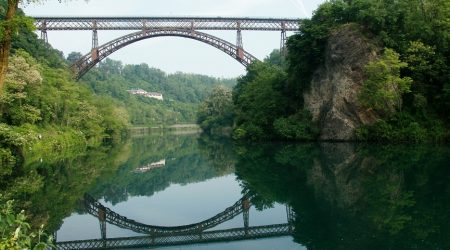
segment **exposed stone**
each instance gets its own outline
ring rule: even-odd
[[[355,140],[355,129],[364,124],[370,124],[376,121],[378,117],[373,111],[362,108],[358,102],[358,94],[364,80],[364,68],[367,63],[376,59],[380,49],[374,42],[366,38],[362,33],[360,28],[354,24],[347,24],[332,33],[329,39],[325,54],[325,63],[314,74],[309,91],[305,92],[304,97],[304,102],[305,108],[311,112],[314,121],[318,122],[320,129],[320,140],[343,141]]]

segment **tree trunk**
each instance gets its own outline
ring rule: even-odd
[[[12,41],[13,29],[11,22],[15,15],[16,11],[18,7],[19,0],[8,0],[7,12],[3,21],[6,25],[5,24],[5,28],[3,40],[0,41],[0,95],[2,95],[4,87],[4,82],[8,65],[8,59]]]

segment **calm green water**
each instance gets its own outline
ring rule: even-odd
[[[249,240],[220,242],[168,247],[164,249],[450,249],[450,148],[445,146],[401,146],[361,145],[341,143],[307,144],[272,144],[234,145],[227,141],[220,141],[196,135],[154,135],[135,138],[118,153],[111,153],[107,166],[110,170],[101,172],[93,185],[86,185],[86,192],[112,211],[140,223],[163,226],[176,226],[192,224],[208,219],[230,207],[246,193],[252,205],[248,212],[248,228],[292,223],[293,231],[282,236]],[[98,239],[102,237],[98,218],[88,213],[82,203],[76,203],[69,213],[57,215],[63,220],[57,223],[57,242]],[[211,231],[246,228],[245,217],[242,213],[207,230]],[[127,237],[136,237],[142,234],[106,223],[106,238]]]

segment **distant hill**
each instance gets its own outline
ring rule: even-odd
[[[80,82],[90,88],[95,94],[109,97],[115,101],[117,105],[123,106],[128,112],[131,124],[136,125],[156,125],[195,122],[196,119],[195,114],[197,109],[197,105],[206,98],[215,86],[222,85],[231,89],[236,83],[236,79],[225,79],[196,74],[191,74],[178,72],[173,74],[168,74],[159,69],[151,68],[146,64],[134,65],[123,65],[122,62],[109,59],[106,59],[84,76]],[[126,90],[141,89],[150,92],[157,92],[162,94],[164,98],[163,101],[131,94]]]

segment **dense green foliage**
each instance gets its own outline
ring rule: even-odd
[[[4,93],[0,99],[0,108],[1,116],[0,120],[5,128],[3,138],[11,138],[7,131],[15,132],[18,140],[2,140],[1,145],[8,156],[8,148],[15,148],[13,153],[19,153],[20,147],[25,145],[19,141],[25,141],[30,148],[38,142],[51,150],[62,150],[75,146],[79,147],[96,146],[105,138],[109,138],[114,141],[120,139],[122,131],[126,128],[128,121],[118,116],[122,111],[112,103],[101,97],[94,97],[87,89],[73,82],[69,73],[63,69],[52,68],[44,63],[40,63],[24,50],[17,50],[15,55],[11,57],[7,75],[5,80],[6,86]],[[20,152],[19,156],[23,156],[26,152]]]
[[[12,44],[12,53],[6,76],[4,93],[1,95],[0,102],[1,121],[4,133],[1,138],[17,138],[16,140],[2,139],[0,143],[2,150],[2,159],[8,158],[12,162],[14,156],[22,157],[26,153],[23,149],[27,142],[27,148],[32,148],[37,144],[51,150],[63,150],[74,146],[76,147],[97,146],[105,137],[115,142],[119,139],[128,122],[127,119],[122,119],[118,114],[123,112],[120,107],[114,106],[114,103],[105,98],[93,96],[89,90],[73,81],[71,75],[66,69],[67,65],[61,53],[51,48],[37,37],[27,26],[22,25],[17,28],[18,32],[14,33]],[[18,17],[23,16],[22,12],[18,11]],[[44,150],[43,154],[49,152]]]
[[[281,92],[286,78],[286,75],[281,68],[265,63],[257,62],[249,66],[247,75],[239,79],[233,94],[234,102],[236,108],[235,110],[237,129],[236,137],[256,139],[259,138],[268,138],[275,133],[273,126],[273,122],[280,113],[284,113],[287,103]]]
[[[48,210],[44,212],[38,211],[36,204],[45,203],[49,206],[58,202],[58,197],[50,195],[47,189],[52,186],[54,169],[37,168],[32,165],[35,161],[43,163],[57,159],[79,157],[92,148],[98,148],[105,142],[116,144],[120,142],[128,125],[128,120],[121,115],[127,111],[115,105],[110,99],[93,95],[89,89],[73,81],[62,54],[41,41],[27,26],[19,25],[12,38],[12,48],[6,77],[4,90],[0,97],[0,202],[4,203],[9,200],[16,199],[16,210],[26,209],[34,226],[48,223]],[[71,170],[84,176],[75,180],[83,187],[97,176],[98,169],[93,172],[82,168]],[[28,226],[19,221],[25,217],[19,214],[16,218],[19,225],[9,223],[11,227],[23,227],[24,238],[16,243],[29,245],[26,231]],[[72,198],[63,200],[68,204],[73,205],[81,194],[74,192]],[[36,200],[31,199],[38,193],[47,193]],[[19,10],[18,18],[23,15]],[[59,186],[54,190],[62,190]],[[16,212],[7,216],[15,216]],[[63,180],[62,183],[71,184]],[[98,162],[107,162],[105,159]],[[75,192],[75,186],[71,186]]]
[[[282,67],[283,63],[281,59],[279,51],[275,51],[263,62],[258,62],[254,63],[248,67],[247,74],[239,79],[237,84],[233,91],[233,97],[236,127],[234,133],[234,138],[239,139],[248,139],[255,140],[280,138],[286,140],[314,140],[317,135],[316,125],[311,122],[310,113],[292,103],[287,97],[289,94],[286,87],[288,79],[288,76]]]
[[[197,122],[200,126],[205,132],[209,133],[213,132],[219,128],[224,127],[231,127],[233,120],[233,111],[232,94],[230,90],[222,86],[218,86],[213,89],[211,95],[207,97],[205,101],[202,102],[199,108],[197,115]]]
[[[44,242],[45,235],[42,228],[37,231],[37,233],[30,232],[31,225],[25,220],[27,220],[26,216],[23,211],[17,214],[13,210],[13,201],[8,201],[7,203],[0,206],[0,231],[2,232],[0,242],[0,250],[20,250],[24,249],[43,250],[47,249],[52,246],[52,238],[49,236],[47,242]]]
[[[86,85],[99,96],[107,96],[113,99],[116,106],[123,107],[127,111],[131,124],[151,126],[160,125],[168,125],[178,123],[195,123],[196,119],[195,115],[198,104],[205,99],[214,87],[222,84],[229,87],[235,84],[235,79],[221,79],[202,75],[181,73],[167,74],[159,69],[151,68],[146,64],[134,65],[123,65],[120,61],[116,61],[109,59],[105,59],[98,67],[91,70],[80,82]],[[157,92],[163,95],[164,101],[138,96],[134,96],[126,91],[133,89],[142,89],[149,92]],[[71,53],[68,58],[69,62],[80,56],[76,53]]]
[[[259,140],[264,139],[315,140],[319,132],[316,125],[311,122],[311,116],[303,107],[303,95],[309,88],[313,74],[325,61],[325,52],[330,34],[349,22],[361,28],[365,37],[384,48],[376,60],[367,65],[364,72],[365,78],[361,92],[358,99],[361,106],[369,110],[374,110],[380,118],[376,124],[359,127],[358,134],[360,140],[395,141],[441,141],[449,139],[448,127],[450,104],[450,2],[445,0],[401,0],[397,1],[383,0],[356,0],[352,1],[340,0],[331,0],[320,5],[311,18],[302,20],[299,32],[289,38],[287,43],[288,49],[286,61],[275,51],[262,63],[255,63],[248,68],[247,75],[239,79],[233,93],[235,120],[235,138]]]

